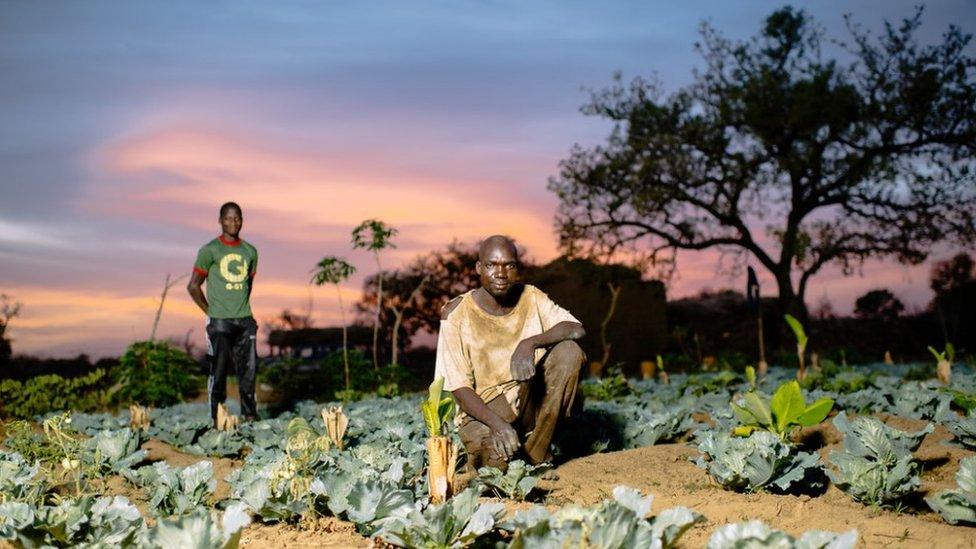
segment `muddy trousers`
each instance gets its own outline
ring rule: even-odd
[[[564,341],[550,348],[537,366],[536,373],[530,380],[520,383],[517,410],[502,394],[485,404],[503,420],[513,425],[519,436],[521,445],[520,455],[513,456],[535,464],[551,460],[550,445],[556,429],[561,419],[570,416],[576,403],[580,372],[585,358],[583,352],[575,342]],[[506,460],[492,450],[490,442],[490,428],[469,416],[463,419],[458,431],[467,452],[467,471],[473,471],[482,466],[506,467]]]
[[[255,383],[257,367],[257,353],[256,346],[257,324],[253,318],[249,318],[222,319],[210,318],[207,325],[208,347],[210,362],[210,374],[208,380],[208,398],[212,418],[216,420],[218,405],[226,401],[226,378],[233,367],[238,378],[242,416],[251,420],[257,417],[255,393]]]

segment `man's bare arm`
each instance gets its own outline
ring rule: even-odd
[[[205,279],[202,275],[194,271],[187,286],[187,290],[193,300],[205,314],[209,315],[209,305],[201,287]]]
[[[453,391],[452,393],[463,411],[487,426],[491,430],[490,441],[495,452],[509,459],[518,449],[519,443],[517,434],[512,426],[503,420],[493,411],[487,405],[470,387],[463,387]]]
[[[581,323],[568,321],[564,321],[555,325],[541,334],[527,338],[522,341],[528,341],[535,349],[542,348],[547,348],[566,340],[578,340],[584,337],[586,332]]]
[[[514,379],[520,381],[529,380],[535,373],[535,350],[541,348],[547,348],[566,340],[578,340],[585,336],[585,331],[581,323],[564,321],[555,325],[548,330],[537,335],[526,338],[519,343],[511,357],[511,371]]]

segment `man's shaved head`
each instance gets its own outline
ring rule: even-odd
[[[507,236],[501,235],[493,235],[483,239],[478,248],[479,261],[485,262],[488,255],[491,251],[500,248],[505,249],[510,252],[518,260],[518,250],[513,240]]]

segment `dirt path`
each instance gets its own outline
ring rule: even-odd
[[[326,517],[318,520],[310,526],[303,524],[302,529],[295,525],[281,524],[268,525],[257,523],[253,523],[244,530],[240,542],[240,547],[259,548],[280,548],[302,547],[343,548],[366,547],[371,546],[371,540],[360,535],[353,524],[330,517]]]

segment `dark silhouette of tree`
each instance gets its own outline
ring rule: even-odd
[[[936,263],[932,270],[930,286],[937,295],[945,295],[959,289],[976,278],[973,259],[967,253],[960,253],[950,259]]]
[[[617,125],[605,144],[590,148],[575,146],[548,186],[561,201],[556,218],[562,246],[569,253],[603,255],[620,251],[647,253],[653,260],[673,259],[678,250],[719,249],[741,265],[751,256],[775,277],[782,312],[806,318],[804,299],[810,278],[828,264],[837,264],[848,274],[868,258],[892,257],[914,265],[926,259],[933,244],[942,241],[970,244],[976,239],[976,182],[972,172],[976,135],[976,61],[966,52],[972,36],[951,25],[937,45],[920,45],[914,35],[921,23],[922,9],[896,26],[888,23],[877,37],[848,20],[850,62],[821,57],[826,33],[803,12],[785,8],[770,14],[757,36],[742,42],[731,41],[704,23],[698,48],[706,65],[690,85],[665,96],[659,83],[636,78],[629,86],[620,81],[594,96],[583,112],[609,119]]]
[[[936,293],[929,307],[936,315],[939,320],[945,342],[954,343],[967,350],[972,350],[973,344],[969,341],[976,341],[973,336],[976,332],[976,270],[972,257],[965,253],[960,253],[949,259],[936,263],[932,270],[930,286]]]
[[[420,288],[402,319],[400,332],[407,343],[418,332],[436,333],[439,327],[441,309],[448,300],[478,286],[479,278],[475,269],[478,258],[476,246],[455,241],[442,250],[436,250],[420,256],[400,269],[383,273],[384,316],[382,326],[391,326],[396,317],[390,308],[402,309],[416,289]],[[378,275],[371,275],[364,280],[362,297],[357,307],[364,314],[368,311],[375,311],[378,282]],[[427,277],[425,284],[420,284]]]
[[[406,346],[414,335],[421,332],[436,333],[439,328],[441,309],[449,300],[479,286],[480,282],[476,269],[478,259],[477,246],[454,241],[443,249],[419,256],[410,263],[395,271],[384,272],[383,277],[384,314],[381,325],[388,327],[397,320],[391,308],[402,310],[415,290],[420,287],[403,316],[400,333],[403,338],[401,348]],[[377,277],[373,275],[364,279],[362,299],[356,306],[363,315],[376,309]],[[523,250],[520,255],[523,259],[523,273],[534,266],[526,261]],[[384,337],[391,337],[388,331]]]
[[[268,331],[283,330],[289,330],[313,328],[314,322],[309,313],[296,312],[286,308],[276,317],[269,319],[265,322],[265,326]]]
[[[855,300],[855,306],[854,315],[860,318],[871,319],[892,320],[900,316],[905,309],[904,305],[893,293],[886,289],[876,289],[867,292]]]
[[[22,305],[20,302],[13,301],[11,297],[6,294],[0,294],[0,365],[8,362],[12,355],[12,347],[10,339],[6,336],[6,331],[12,319],[19,315]]]

